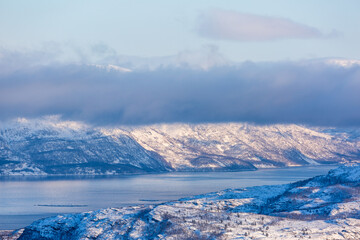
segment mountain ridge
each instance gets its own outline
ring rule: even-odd
[[[262,126],[245,123],[189,124],[161,124],[144,126],[98,127],[93,127],[80,122],[62,120],[57,116],[50,116],[38,119],[19,119],[0,125],[0,175],[35,175],[58,174],[84,174],[97,175],[177,171],[228,171],[255,170],[259,168],[267,168],[339,163],[344,162],[357,162],[360,158],[360,129],[348,129],[307,127],[299,125],[266,125]]]

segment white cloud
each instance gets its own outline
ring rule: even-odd
[[[283,18],[250,14],[242,13],[234,11],[216,9],[205,13],[200,16],[200,26],[199,24],[198,32],[201,36],[210,38],[240,41],[263,41],[293,38],[316,38],[325,36],[319,29],[295,22],[289,19]]]
[[[95,45],[90,49],[73,46],[69,46],[58,44],[56,50],[46,48],[42,48],[22,51],[20,50],[8,50],[0,47],[0,74],[6,74],[21,70],[30,69],[38,67],[57,65],[64,65],[73,64],[94,66],[107,71],[127,72],[149,70],[155,70],[158,68],[181,67],[185,68],[207,70],[213,67],[228,65],[231,62],[220,52],[218,47],[214,45],[204,45],[198,49],[189,49],[181,51],[173,55],[153,57],[141,57],[118,54],[115,50],[104,44]]]

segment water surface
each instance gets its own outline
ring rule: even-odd
[[[266,169],[254,171],[235,172],[179,173],[171,173],[140,175],[103,177],[22,177],[0,178],[0,230],[21,228],[40,218],[63,213],[81,212],[110,207],[117,207],[129,205],[158,203],[204,193],[218,191],[228,188],[251,187],[249,186],[282,184],[296,181],[327,173],[329,169],[335,168],[335,166],[314,166],[310,167],[300,167],[276,169]]]

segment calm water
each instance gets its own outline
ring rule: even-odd
[[[157,203],[189,196],[231,188],[247,187],[251,186],[281,184],[292,182],[327,173],[329,169],[335,168],[335,166],[319,166],[317,167],[303,167],[276,169],[270,169],[247,172],[222,172],[200,173],[175,173],[140,175],[108,177],[38,177],[0,178],[0,229],[14,229],[26,226],[39,218],[64,213],[82,212],[102,208],[139,204]]]

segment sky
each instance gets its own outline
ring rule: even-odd
[[[0,0],[0,44],[4,47],[12,49],[29,49],[40,48],[52,43],[87,49],[100,44],[105,45],[122,55],[148,57],[170,56],[186,50],[198,50],[204,46],[211,45],[217,46],[224,55],[233,61],[240,61],[249,60],[256,61],[289,60],[330,57],[358,58],[360,51],[357,44],[360,40],[359,16],[360,2],[356,0],[304,0],[300,1],[292,0],[254,0],[250,1],[236,0],[197,0],[167,1],[163,0],[147,1],[96,0],[58,1],[37,0],[33,1],[21,0],[16,1],[6,0]],[[239,28],[241,22],[244,29],[243,34],[248,37],[235,37],[215,29],[214,25],[218,24],[218,28]],[[278,31],[278,37],[267,37],[265,31],[260,26],[266,22]],[[254,38],[245,29],[257,28],[259,35]],[[281,25],[288,24],[281,32]],[[218,22],[216,18],[224,20]],[[227,20],[225,16],[230,16]]]
[[[0,121],[18,117],[35,117],[52,114],[59,114],[64,118],[82,121],[97,125],[142,124],[165,122],[218,122],[247,121],[261,124],[274,123],[292,123],[334,126],[360,126],[360,57],[360,29],[357,25],[360,21],[360,0],[258,0],[246,1],[238,0],[126,1],[104,0],[50,1],[0,0]]]

